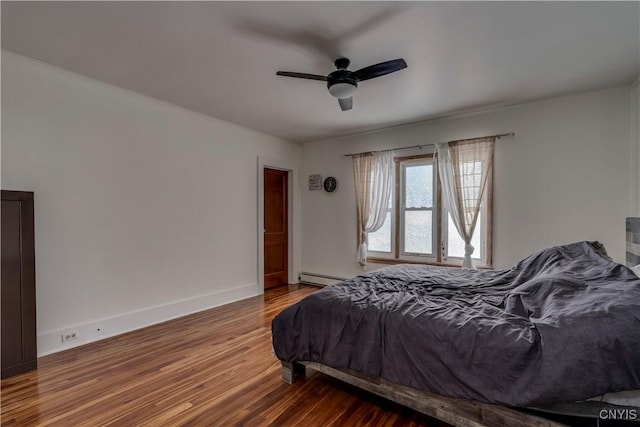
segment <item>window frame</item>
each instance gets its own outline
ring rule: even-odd
[[[437,260],[438,242],[438,218],[439,214],[438,210],[437,197],[439,193],[437,187],[437,166],[433,155],[414,157],[398,158],[396,162],[397,192],[398,196],[394,200],[394,204],[397,213],[396,218],[396,225],[397,233],[395,253],[397,259],[401,259],[415,261],[429,261],[433,262]],[[408,211],[430,211],[432,215],[432,250],[430,254],[421,254],[406,251],[405,242],[405,213]],[[406,208],[406,168],[418,165],[432,165],[432,181],[433,185],[432,204],[431,208]]]
[[[437,164],[434,153],[395,158],[394,184],[392,192],[390,239],[390,252],[384,252],[369,250],[368,260],[373,263],[395,264],[404,263],[410,263],[460,267],[464,258],[447,255],[446,241],[448,234],[448,210],[443,206],[441,194],[441,185],[437,168]],[[433,205],[431,209],[433,229],[432,236],[432,255],[423,255],[402,253],[404,233],[403,215],[404,211],[401,207],[405,200],[403,164],[417,164],[421,163],[428,158],[433,166],[434,182]],[[489,175],[485,193],[483,197],[481,212],[482,225],[480,238],[484,259],[473,259],[478,268],[492,268],[492,233],[493,201],[493,167]]]

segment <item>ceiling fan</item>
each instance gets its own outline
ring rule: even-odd
[[[293,77],[314,80],[326,81],[329,92],[331,95],[338,99],[340,107],[343,111],[351,109],[353,104],[352,97],[356,90],[359,82],[382,76],[388,74],[407,68],[405,60],[401,58],[384,62],[366,67],[356,71],[351,71],[347,70],[351,60],[344,58],[340,58],[335,61],[336,71],[334,71],[327,76],[294,72],[278,71],[276,74],[280,76]]]

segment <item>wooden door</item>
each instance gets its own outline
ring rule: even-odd
[[[33,207],[33,192],[3,191],[1,205],[1,281],[0,285],[1,315],[0,331],[2,351],[1,356],[1,374],[3,378],[36,368],[37,361],[36,342],[35,281],[34,230]]]
[[[269,288],[288,283],[288,172],[284,171],[264,168],[264,287]]]

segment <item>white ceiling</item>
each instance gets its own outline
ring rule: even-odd
[[[290,140],[307,141],[573,93],[631,84],[640,72],[640,2],[186,2],[2,2],[2,48],[230,122]],[[359,84],[352,111],[341,112],[336,99],[328,95],[325,82],[279,77],[274,74],[282,70],[326,75],[334,69],[333,60],[342,55],[352,59],[351,70],[402,57],[408,62],[408,69]]]

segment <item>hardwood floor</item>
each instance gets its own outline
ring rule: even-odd
[[[446,426],[444,424],[375,396],[358,390],[318,373],[310,373],[307,378],[290,385],[284,384],[280,377],[280,362],[271,355],[271,321],[278,312],[318,289],[310,286],[295,285],[269,289],[264,295],[191,315],[105,340],[40,358],[37,370],[1,381],[1,426],[142,426],[182,425],[187,426],[265,425],[338,426],[357,425],[380,426]]]

